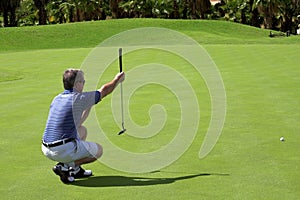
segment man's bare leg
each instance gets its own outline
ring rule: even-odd
[[[103,152],[102,146],[96,143],[98,147],[98,151],[96,155],[94,155],[96,156],[91,158],[91,157],[84,158],[77,160],[74,162],[76,166],[81,166],[79,165],[90,163],[95,161],[102,156]]]

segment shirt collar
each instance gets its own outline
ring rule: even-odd
[[[64,90],[63,94],[69,94],[73,92],[73,89],[69,89],[71,90]]]
[[[74,88],[69,90],[64,90],[63,94],[67,94],[76,93],[81,93],[79,91]]]

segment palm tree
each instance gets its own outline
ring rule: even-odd
[[[192,19],[196,19],[197,17],[196,7],[197,3],[195,2],[198,0],[189,0],[191,13],[191,17]]]
[[[17,26],[16,11],[16,10],[20,5],[20,1],[22,0],[1,0],[0,3],[0,11],[3,12],[4,26],[4,27],[11,26]]]
[[[296,17],[297,13],[297,11],[299,8],[299,0],[282,0],[280,5],[278,6],[279,10],[279,16],[281,24],[281,31],[285,32],[289,31],[292,32],[296,31],[297,22],[293,23],[293,17]]]
[[[178,0],[173,0],[173,11],[171,13],[170,18],[177,19],[180,17],[179,8],[180,4],[179,6],[179,2],[176,1]]]
[[[211,5],[210,0],[189,0],[191,13],[191,18],[194,19],[198,18],[198,15],[201,19],[205,19],[207,14],[211,7]]]
[[[3,13],[3,17],[4,23],[3,21],[4,27],[8,25],[8,10],[6,4],[8,2],[4,1],[0,1],[0,14]]]
[[[251,9],[250,8],[251,15],[251,19],[250,24],[251,26],[260,27],[261,23],[260,14],[256,5],[255,4],[255,0],[249,0],[249,5]]]
[[[110,0],[110,9],[112,14],[112,18],[115,19],[117,19],[119,16],[119,0]]]
[[[276,13],[278,13],[278,5],[280,4],[280,0],[256,0],[255,5],[256,6],[257,6],[259,11],[263,13],[264,17],[264,22],[265,28],[270,29],[275,29],[277,24],[276,23]]]
[[[47,17],[46,6],[49,2],[51,0],[33,0],[35,5],[36,6],[38,10],[39,20],[39,25],[46,25],[47,23]]]
[[[211,3],[210,0],[197,0],[197,6],[199,11],[200,17],[201,19],[205,19],[207,14],[209,11],[211,7]]]

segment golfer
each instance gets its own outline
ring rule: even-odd
[[[89,92],[83,92],[85,82],[83,70],[75,69],[67,69],[63,75],[64,92],[56,96],[53,100],[51,104],[47,122],[42,141],[42,151],[46,157],[59,163],[53,167],[54,173],[60,176],[60,180],[65,183],[69,183],[74,181],[77,178],[87,177],[92,175],[92,170],[84,170],[81,165],[92,162],[101,157],[103,150],[101,145],[93,142],[89,142],[85,141],[87,136],[87,129],[83,125],[83,123],[88,117],[91,107],[96,104],[113,91],[119,83],[125,79],[125,74],[122,72],[117,74],[112,81],[105,84],[98,90]]]

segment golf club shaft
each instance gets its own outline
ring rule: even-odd
[[[121,81],[120,85],[121,93],[121,109],[122,125],[122,130],[123,131],[119,132],[119,135],[125,132],[126,131],[124,123],[124,116],[123,101],[123,86]],[[122,66],[122,48],[119,48],[119,69],[121,73],[123,71]]]
[[[122,69],[122,48],[119,48],[119,68],[120,72],[124,71]]]
[[[122,124],[122,129],[125,130],[124,125],[124,117],[123,102],[123,86],[121,81],[120,85],[121,91],[121,110]]]

